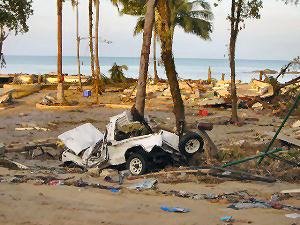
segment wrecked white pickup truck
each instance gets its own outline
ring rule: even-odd
[[[177,162],[191,157],[198,152],[203,152],[203,140],[199,134],[192,132],[186,133],[180,140],[176,134],[163,130],[153,133],[148,123],[135,121],[129,111],[126,111],[121,114],[110,118],[110,122],[106,127],[106,133],[102,133],[90,123],[85,124],[64,133],[58,137],[64,144],[65,148],[61,158],[65,164],[73,164],[85,168],[97,167],[104,168],[109,166],[126,165],[127,169],[134,175],[141,175],[154,166],[159,166],[166,165],[171,162]]]

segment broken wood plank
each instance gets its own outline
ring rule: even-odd
[[[20,145],[7,146],[5,152],[23,152],[28,151],[41,147],[46,147],[57,148],[57,146],[56,142],[51,142],[47,143],[41,143],[25,145],[24,144]]]
[[[266,177],[252,174],[247,172],[235,170],[230,170],[218,167],[204,168],[192,167],[184,169],[169,171],[164,171],[148,174],[142,176],[138,176],[135,178],[145,178],[170,174],[174,174],[189,173],[193,174],[194,173],[200,175],[208,176],[212,176],[220,178],[224,178],[238,180],[245,180],[258,181],[272,183],[276,181],[277,180],[271,177]]]
[[[291,189],[287,190],[283,190],[279,192],[285,194],[299,193],[300,193],[300,189]]]
[[[300,147],[300,140],[297,139],[283,134],[279,134],[277,137],[277,139],[281,140],[288,143],[295,145]],[[266,135],[273,137],[275,134],[275,132],[265,132]]]
[[[15,170],[16,170],[20,169],[25,170],[30,168],[20,163],[7,159],[0,159],[0,166],[10,169]]]

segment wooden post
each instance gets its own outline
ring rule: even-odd
[[[262,81],[263,77],[263,71],[260,71],[259,80]]]
[[[225,75],[226,74],[222,73],[222,77],[221,80],[224,81],[225,79]]]
[[[211,69],[209,65],[208,72],[208,79],[207,80],[210,85],[211,82]]]

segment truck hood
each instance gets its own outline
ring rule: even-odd
[[[162,137],[162,140],[163,142],[171,147],[176,150],[179,150],[178,145],[179,147],[179,136],[173,133],[163,130],[161,130],[160,133]]]
[[[87,123],[80,126],[66,132],[58,136],[58,139],[60,139],[68,149],[72,150],[76,155],[80,154],[82,151],[88,148],[93,147],[99,142],[103,140],[104,136],[99,130],[90,123]]]

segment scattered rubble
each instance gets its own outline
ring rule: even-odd
[[[300,147],[300,140],[292,137],[293,136],[288,136],[283,134],[279,134],[277,137],[277,139],[278,139],[282,141],[290,144],[295,145],[299,147]],[[265,134],[271,136],[272,138],[275,134],[275,132],[265,132]]]
[[[292,124],[292,128],[300,128],[300,120],[298,120]]]
[[[298,213],[295,213],[291,214],[287,214],[285,215],[287,218],[296,219],[300,218],[300,214]]]
[[[252,105],[252,109],[253,109],[257,111],[259,111],[263,110],[263,105],[260,103],[258,102]]]
[[[145,190],[152,189],[154,188],[158,181],[155,179],[151,178],[149,179],[145,179],[140,182],[127,187],[128,189],[141,191]]]
[[[2,143],[0,143],[0,158],[3,157],[4,157],[5,149],[5,145]]]
[[[5,93],[4,93],[0,95],[0,104],[11,104],[13,103],[12,92],[10,91]]]
[[[185,105],[193,107],[200,106],[219,106],[224,105],[230,103],[230,90],[229,92],[230,81],[223,81],[213,82],[209,84],[202,81],[184,80],[179,81],[179,86],[181,90],[182,97],[185,103]],[[271,84],[261,81],[253,80],[248,84],[241,83],[241,81],[237,81],[237,94],[240,100],[244,100],[248,101],[254,99],[258,97],[263,99],[274,95],[273,88]],[[162,104],[166,105],[166,101],[171,101],[172,97],[169,87],[167,83],[159,83],[155,85],[149,83],[146,88],[147,94],[147,98],[150,100],[154,98],[165,100]],[[134,101],[136,94],[136,85],[124,90],[122,94],[120,94],[120,99],[125,103],[129,101],[129,100]]]
[[[39,130],[44,131],[49,131],[50,129],[42,127],[34,126],[36,127],[19,127],[15,128],[15,131],[25,131],[32,130],[36,130],[41,131]]]
[[[1,159],[0,160],[0,166],[10,169],[15,170],[26,170],[30,168],[26,166],[21,164],[21,163],[16,162],[5,158]]]
[[[183,213],[187,213],[191,211],[191,210],[187,208],[173,207],[161,206],[160,209],[167,212]]]
[[[40,103],[43,105],[49,105],[49,106],[57,104],[57,102],[56,98],[48,95],[44,96]]]

